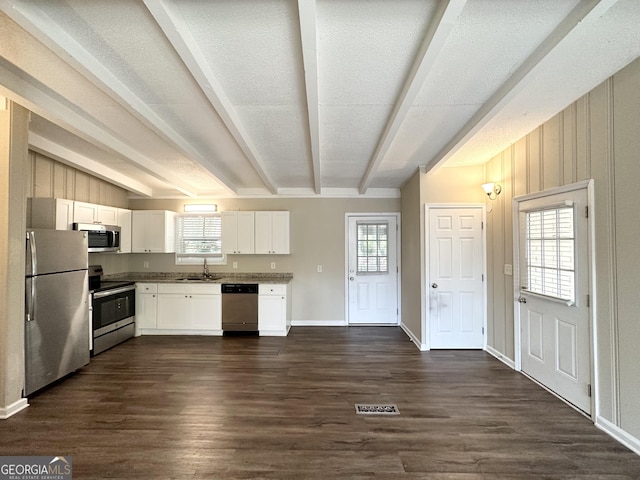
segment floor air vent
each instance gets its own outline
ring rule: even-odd
[[[400,413],[396,405],[394,404],[355,404],[356,414],[371,415],[399,415]]]

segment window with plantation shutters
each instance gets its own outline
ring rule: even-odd
[[[521,277],[521,289],[533,293],[550,297],[571,303],[575,303],[575,251],[574,206],[561,206],[563,207],[523,212],[524,217],[524,241],[525,263]]]
[[[176,264],[202,264],[205,257],[208,261],[218,259],[223,260],[221,233],[221,218],[219,214],[181,214],[177,216],[176,233]]]

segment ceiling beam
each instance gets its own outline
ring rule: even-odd
[[[310,140],[314,190],[316,194],[321,194],[321,175],[319,145],[319,107],[318,74],[317,29],[316,0],[298,0],[298,7],[305,81]]]
[[[441,4],[425,36],[390,116],[381,136],[359,187],[360,193],[364,194],[370,186],[376,172],[383,160],[428,76],[440,53],[467,0],[451,0]]]
[[[87,118],[83,114],[79,113],[58,97],[55,98],[24,74],[17,74],[12,70],[3,66],[0,61],[0,77],[3,81],[0,85],[0,93],[49,121],[97,147],[108,152],[112,152],[133,162],[139,168],[173,188],[190,197],[197,197],[197,192],[194,187],[176,179],[174,173],[162,167]]]
[[[99,88],[126,110],[132,114],[146,126],[186,156],[203,165],[221,184],[232,192],[237,194],[237,188],[226,176],[169,125],[152,109],[126,86],[122,81],[101,63],[64,30],[41,13],[37,13],[37,7],[24,8],[19,1],[0,0],[0,7],[10,18],[36,38],[46,47]]]
[[[28,140],[30,149],[42,154],[59,162],[73,167],[77,169],[134,193],[147,197],[153,196],[153,190],[145,185],[121,173],[106,166],[99,162],[71,150],[33,132],[29,132]]]
[[[503,108],[528,86],[534,77],[533,72],[559,45],[581,29],[588,28],[610,9],[619,0],[591,0],[580,2],[569,14],[507,80],[496,92],[472,117],[465,125],[448,143],[443,149],[426,164],[427,172],[443,164],[457,152],[474,136],[494,118],[498,115]]]
[[[145,5],[196,81],[205,95],[224,123],[264,184],[271,193],[277,193],[277,189],[267,173],[267,170],[233,106],[216,77],[207,60],[194,39],[187,24],[175,5],[171,1],[157,0],[144,0]]]

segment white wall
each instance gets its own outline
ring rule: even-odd
[[[481,204],[487,199],[480,186],[484,181],[484,165],[477,165],[465,167],[445,167],[426,173],[420,168],[402,188],[402,317],[403,327],[421,349],[426,340],[429,312],[427,298],[425,263],[425,244],[424,231],[425,205],[446,204]]]
[[[214,199],[197,199],[204,203],[211,201],[217,204],[219,210],[286,210],[290,212],[290,255],[228,255],[228,266],[214,266],[209,269],[214,272],[284,272],[293,273],[292,292],[292,321],[345,321],[345,212],[400,212],[400,198],[377,199],[371,198],[302,198]],[[199,267],[176,266],[173,254],[130,254],[127,268],[131,271],[199,271]],[[133,209],[162,209],[183,212],[184,200],[131,200],[129,206]],[[103,263],[106,273],[113,273],[111,264]],[[231,267],[233,261],[238,261],[238,269],[234,271]],[[276,262],[276,270],[270,268],[270,262]],[[322,273],[317,272],[317,265],[323,265]],[[149,261],[149,269],[144,268],[144,261]]]

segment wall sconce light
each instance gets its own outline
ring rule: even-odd
[[[217,204],[184,204],[184,211],[188,213],[212,213],[217,211]]]
[[[497,197],[501,192],[501,186],[498,184],[494,184],[492,181],[491,183],[487,183],[482,185],[481,186],[485,192],[488,196],[490,200],[495,200]]]

